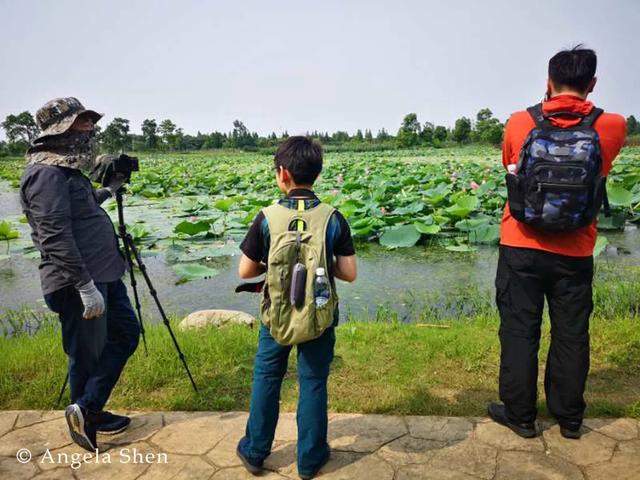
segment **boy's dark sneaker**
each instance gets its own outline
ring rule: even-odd
[[[580,439],[582,434],[581,429],[581,423],[575,422],[562,422],[564,423],[559,423],[561,435],[565,438],[570,439]]]
[[[310,480],[316,476],[322,468],[328,462],[330,458],[330,452],[329,452],[326,457],[320,464],[316,469],[315,471],[311,473],[307,473],[299,472],[299,477],[303,480]]]
[[[241,445],[246,441],[246,437],[243,437],[240,441],[237,447],[236,452],[237,455],[240,459],[248,472],[254,475],[260,475],[263,471],[263,462],[256,462],[251,460],[241,452]]]
[[[524,438],[533,438],[537,436],[537,432],[535,428],[535,423],[516,423],[509,420],[506,414],[505,406],[491,401],[488,408],[488,414],[495,422],[507,427],[508,428],[518,435]]]
[[[130,425],[131,421],[130,417],[114,414],[108,411],[102,411],[95,414],[94,422],[98,433],[108,435],[114,435],[123,432]]]
[[[96,432],[96,426],[93,420],[94,414],[76,404],[70,404],[65,410],[65,416],[71,437],[74,442],[86,450],[93,452],[97,449]]]

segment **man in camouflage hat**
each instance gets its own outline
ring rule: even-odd
[[[102,411],[127,361],[138,345],[139,326],[121,278],[125,271],[125,262],[120,252],[114,227],[109,217],[100,205],[122,186],[123,179],[116,177],[108,187],[96,191],[83,172],[89,173],[93,170],[96,158],[95,124],[103,115],[84,108],[75,97],[53,99],[37,111],[36,120],[43,133],[32,143],[26,154],[27,165],[21,180],[21,204],[32,230],[32,240],[42,256],[39,268],[44,298],[50,309],[59,315],[64,349],[69,358],[69,378],[72,403],[66,409],[65,413],[71,436],[77,444],[90,451],[97,449],[96,433],[116,433],[125,429],[130,422],[129,418]]]

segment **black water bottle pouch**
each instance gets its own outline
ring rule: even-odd
[[[525,208],[524,193],[521,178],[517,175],[509,173],[505,175],[507,189],[509,209],[511,214],[516,220],[523,221],[525,216],[524,212]]]
[[[290,294],[290,304],[299,309],[303,306],[305,297],[305,291],[307,274],[307,270],[304,264],[298,262],[294,265],[292,275]]]

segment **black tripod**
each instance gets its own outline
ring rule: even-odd
[[[197,394],[198,390],[187,363],[184,355],[180,348],[169,321],[159,299],[156,291],[149,276],[145,265],[134,242],[133,238],[127,231],[124,216],[123,200],[124,188],[120,188],[116,193],[116,198],[119,227],[118,225],[119,236],[122,241],[129,272],[131,285],[134,295],[135,306],[140,327],[140,331],[145,349],[145,354],[147,354],[147,346],[144,325],[142,319],[141,308],[134,269],[134,257],[138,268],[141,272],[146,283],[150,293],[154,300],[164,324],[167,328],[179,357],[185,369],[191,384]],[[58,399],[58,405],[60,403],[68,382],[69,377],[68,372],[60,392]]]
[[[133,238],[127,231],[124,219],[123,197],[124,189],[122,188],[116,192],[116,199],[118,215],[119,228],[119,235],[122,241],[129,269],[131,285],[134,293],[134,299],[140,325],[141,333],[146,352],[147,348],[144,328],[141,313],[141,309],[134,270],[133,257],[142,275],[161,316],[162,320],[168,331],[180,359],[184,367],[194,391],[197,393],[198,389],[188,366],[185,356],[181,350],[166,314],[163,308],[156,291],[148,274],[146,267],[134,242]]]

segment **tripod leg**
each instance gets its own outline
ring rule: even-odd
[[[68,371],[66,375],[57,400],[57,405],[60,405],[64,393],[69,380],[69,374]]]
[[[169,321],[158,297],[157,293],[147,272],[146,267],[141,258],[130,234],[126,234],[125,238],[125,242],[132,253],[147,285],[150,293],[152,296],[155,302],[164,324],[166,327],[173,342],[174,346],[183,365],[193,388],[196,393],[198,393],[198,389],[189,368],[185,357],[179,346],[177,339],[172,329]]]
[[[126,259],[129,270],[130,281],[134,295],[135,304],[140,331],[143,341],[145,355],[148,355],[148,351],[144,326],[141,310],[141,307],[134,270],[134,265],[129,244],[126,240],[128,235],[124,218],[123,197],[122,191],[118,191],[116,194],[116,200],[118,213],[119,233],[120,237],[122,240]]]
[[[130,281],[132,288],[134,296],[134,301],[138,319],[140,329],[140,333],[142,337],[145,353],[145,355],[148,355],[148,351],[145,332],[144,324],[142,319],[141,306],[137,286],[137,281],[135,277],[133,261],[132,261],[129,252],[128,256],[128,260],[130,273]],[[129,250],[126,247],[125,250]]]

